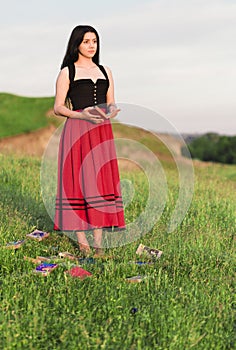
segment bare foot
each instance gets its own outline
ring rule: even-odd
[[[95,251],[94,258],[104,257],[105,254],[103,249],[101,248],[95,248]]]
[[[79,243],[80,252],[84,255],[87,256],[91,254],[91,250],[89,246],[84,244]]]

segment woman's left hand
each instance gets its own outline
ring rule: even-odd
[[[109,113],[107,115],[108,118],[113,118],[117,116],[117,115],[120,111],[120,109],[116,107],[112,107],[109,109]]]
[[[118,109],[116,105],[110,105],[109,108],[109,113],[106,114],[100,107],[96,106],[94,108],[98,111],[100,115],[106,119],[108,119],[116,117],[117,115],[120,111],[120,109]]]
[[[109,105],[108,106],[109,113],[107,114],[108,118],[113,118],[117,116],[117,115],[120,111],[121,110],[117,108],[116,104],[113,103]]]

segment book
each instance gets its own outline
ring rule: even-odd
[[[6,248],[11,249],[19,249],[25,242],[25,240],[20,240],[16,241],[9,242],[6,244]]]
[[[75,266],[73,267],[69,270],[65,271],[65,273],[71,275],[73,277],[77,277],[81,279],[83,279],[87,277],[92,276],[92,275],[93,274],[88,271],[84,269],[79,266]]]
[[[39,241],[41,241],[46,238],[50,235],[48,232],[41,231],[36,229],[37,230],[35,230],[32,232],[26,235],[27,237],[38,240]]]
[[[58,256],[46,256],[48,257],[41,256],[37,256],[37,259],[41,262],[50,262],[50,261],[58,259]]]
[[[40,274],[44,276],[46,276],[50,273],[56,268],[58,267],[58,264],[56,264],[44,262],[45,263],[42,263],[35,268],[34,273],[36,273]]]
[[[72,260],[78,260],[79,257],[76,256],[68,252],[59,252],[59,257],[62,258],[66,258]]]
[[[146,276],[137,275],[137,276],[128,277],[127,276],[126,281],[132,283],[137,283],[137,282],[139,283],[143,281],[146,277]]]
[[[148,265],[153,265],[153,262],[149,261],[148,262],[142,261],[129,261],[130,264],[135,264],[139,266]]]
[[[93,264],[97,261],[93,258],[91,257],[89,258],[78,258],[79,265],[80,264]]]
[[[41,263],[41,260],[39,259],[37,258],[39,257],[35,258],[24,256],[24,260],[29,261],[33,263],[37,264]]]
[[[142,255],[144,253],[149,256],[153,257],[154,258],[160,258],[163,252],[160,250],[148,247],[142,244],[140,244],[137,249],[136,252],[137,255]]]
[[[24,256],[24,260],[30,261],[30,262],[34,263],[38,263],[38,264],[42,262],[49,262],[53,260],[58,259],[58,257],[56,256],[52,256],[46,257],[42,256],[38,256],[35,258]]]

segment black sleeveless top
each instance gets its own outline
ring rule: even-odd
[[[70,84],[67,96],[70,98],[73,108],[73,110],[78,110],[97,105],[100,107],[106,107],[106,96],[109,85],[109,79],[106,71],[103,66],[99,65],[98,66],[106,78],[98,78],[95,84],[92,79],[88,78],[83,78],[74,80],[75,72],[75,68],[74,64],[68,65],[69,73]]]

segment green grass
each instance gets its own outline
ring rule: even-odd
[[[51,118],[50,121],[46,114],[49,110],[53,108],[54,97],[44,97],[40,98],[36,97],[25,97],[4,93],[0,93],[0,119],[1,121],[0,138],[25,133],[42,128],[46,126],[55,119]]]
[[[235,181],[230,180],[236,168],[214,165],[196,169],[195,194],[187,215],[180,226],[172,233],[167,233],[166,228],[178,191],[178,185],[174,171],[168,170],[169,180],[169,199],[161,218],[150,232],[137,241],[122,247],[114,248],[107,252],[115,257],[103,262],[99,259],[96,264],[84,266],[93,273],[93,277],[83,280],[66,278],[64,272],[66,268],[61,266],[47,277],[42,277],[32,274],[34,264],[23,260],[23,256],[54,255],[56,247],[60,251],[78,252],[68,237],[53,233],[46,241],[36,242],[29,240],[16,252],[3,248],[6,242],[23,238],[34,226],[52,232],[53,225],[42,202],[39,177],[40,171],[40,160],[28,158],[20,158],[1,156],[0,188],[1,194],[1,205],[0,210],[1,222],[0,237],[1,241],[0,268],[0,348],[5,350],[18,349],[86,349],[137,350],[150,349],[183,350],[187,349],[212,350],[233,349],[234,322],[233,303],[233,267],[234,235],[236,230],[235,215]],[[126,209],[126,218],[129,222],[142,210],[146,200],[146,180],[141,173],[122,173],[122,176],[131,180],[136,177],[136,189],[135,200]],[[154,265],[139,267],[128,262],[137,259],[135,252],[137,247],[140,242],[163,250],[163,255]],[[130,284],[126,282],[125,277],[143,273],[149,277],[140,284]],[[130,311],[134,307],[139,309],[133,316]]]

